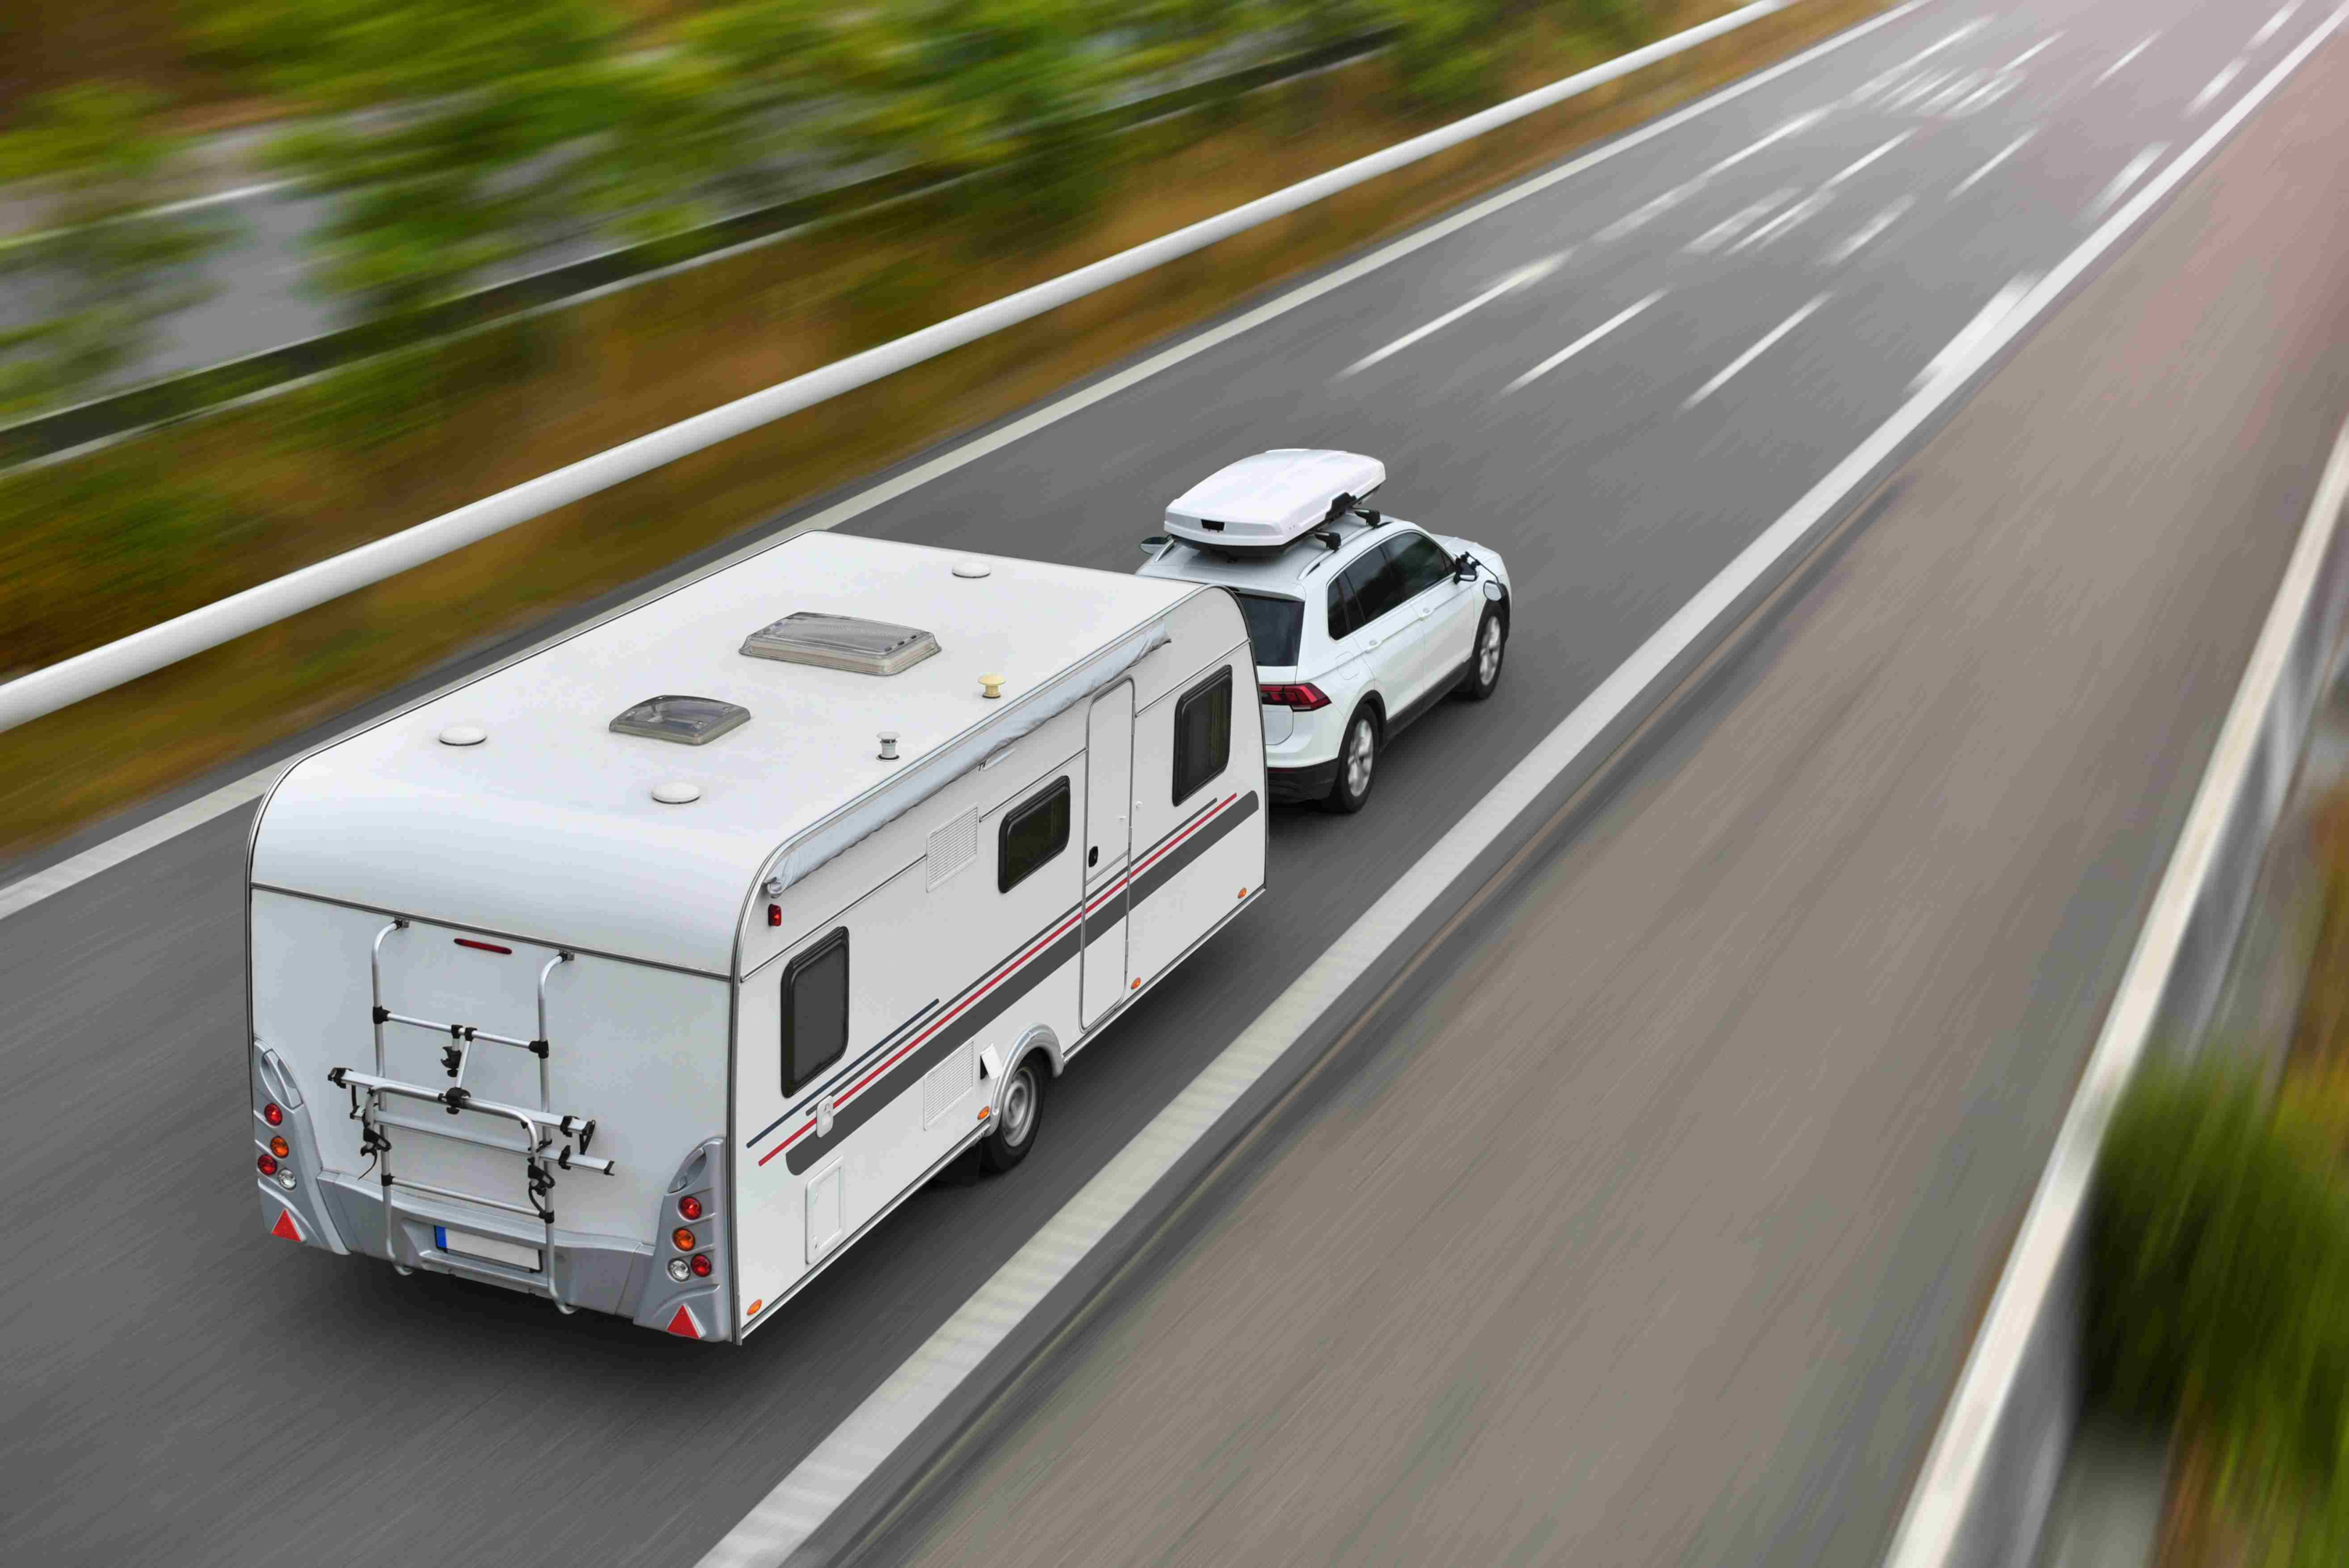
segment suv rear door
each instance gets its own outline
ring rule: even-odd
[[[1392,678],[1399,688],[1394,699],[1404,705],[1415,704],[1464,664],[1472,647],[1480,597],[1455,578],[1452,557],[1431,536],[1412,529],[1382,543],[1383,571],[1391,572],[1402,608],[1387,651],[1394,656]]]

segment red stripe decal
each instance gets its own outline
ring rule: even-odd
[[[834,1099],[835,1109],[848,1102],[964,1012],[1132,881],[1133,877],[1171,851],[1239,798],[1235,792],[1158,848],[1089,907],[1081,908],[1004,966],[989,979]],[[811,1119],[759,1158],[761,1167],[805,1136],[816,1125]]]

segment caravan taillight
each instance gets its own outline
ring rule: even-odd
[[[690,1266],[692,1273],[698,1277],[708,1277],[713,1272],[713,1265],[710,1259],[705,1254],[696,1254],[691,1260]]]
[[[697,1238],[693,1231],[683,1226],[673,1231],[671,1240],[673,1244],[678,1251],[690,1252],[697,1245]]]
[[[698,1197],[688,1195],[680,1199],[678,1206],[680,1216],[688,1220],[698,1220],[704,1212],[703,1207]]]
[[[265,1176],[274,1176],[278,1169],[278,1161],[273,1155],[264,1152],[258,1157],[256,1163],[260,1173]]]
[[[282,1137],[271,1138],[269,1147],[272,1154],[279,1159],[285,1159],[290,1156],[290,1147],[286,1140]]]
[[[284,1120],[284,1112],[278,1105],[273,1102],[264,1105],[262,1114],[264,1120],[268,1125],[274,1127],[282,1125]]]

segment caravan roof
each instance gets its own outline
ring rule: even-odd
[[[823,533],[803,535],[605,621],[316,753],[292,769],[267,804],[254,843],[254,882],[380,909],[550,938],[712,973],[729,970],[742,902],[781,846],[916,774],[925,759],[957,766],[956,742],[988,742],[976,732],[1113,653],[1200,586]],[[939,651],[888,676],[745,655],[744,640],[796,611],[856,617],[933,633]],[[750,715],[698,743],[678,744],[704,712],[680,698],[735,705]],[[661,697],[670,700],[659,717],[618,733],[613,721]],[[689,802],[665,805],[655,790],[687,784]],[[898,760],[882,761],[877,734],[895,732]],[[982,697],[981,676],[1002,676],[1002,700]]]

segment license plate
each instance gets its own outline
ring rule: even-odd
[[[435,1246],[441,1251],[458,1256],[481,1259],[534,1272],[543,1268],[542,1249],[461,1231],[452,1231],[444,1226],[435,1226]]]

